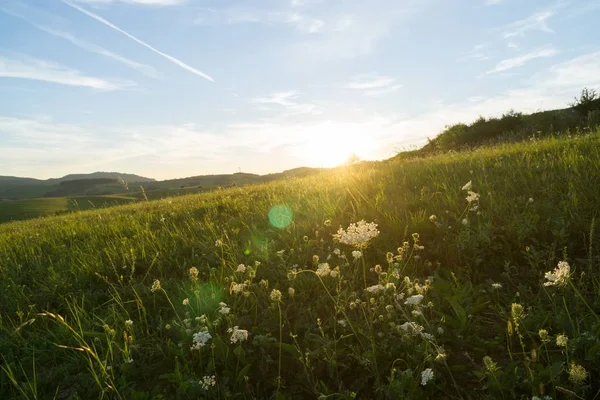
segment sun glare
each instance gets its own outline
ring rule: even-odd
[[[366,134],[348,129],[346,125],[334,128],[329,126],[329,131],[324,130],[318,134],[314,134],[308,142],[300,148],[302,158],[306,159],[309,164],[316,167],[323,167],[328,168],[338,166],[347,161],[352,155],[356,155],[361,159],[368,158],[370,151],[374,144]]]

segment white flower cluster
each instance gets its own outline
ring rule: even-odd
[[[231,337],[230,339],[232,344],[234,344],[238,342],[246,341],[248,337],[248,332],[247,330],[239,329],[237,325],[232,328],[228,328],[228,333],[231,333]]]
[[[408,333],[410,333],[414,336],[422,335],[421,334],[424,329],[423,326],[420,325],[414,322],[405,322],[404,324],[400,325],[400,328],[404,331]]]
[[[317,270],[315,271],[316,275],[320,276],[321,277],[325,277],[329,275],[330,275],[331,271],[330,267],[328,263],[320,263],[322,264],[318,264]]]
[[[222,302],[220,302],[219,305],[220,307],[219,312],[224,315],[229,314],[230,310],[226,303]]]
[[[570,266],[566,261],[562,261],[558,263],[557,268],[550,272],[546,272],[545,275],[547,282],[544,283],[544,286],[564,286],[568,284],[570,276]]]
[[[199,350],[206,345],[207,342],[211,339],[212,339],[212,335],[208,332],[207,328],[204,328],[204,330],[193,334],[193,343],[191,347],[191,350]]]
[[[243,264],[239,264],[237,267],[236,272],[244,273],[246,270],[246,266]]]
[[[244,283],[240,283],[232,282],[231,286],[230,288],[232,293],[239,294],[244,292],[246,288],[246,284]]]
[[[381,285],[383,284],[378,284],[366,288],[365,290],[370,293],[372,294],[376,294],[385,291],[385,286]]]
[[[215,386],[216,384],[216,376],[214,375],[210,376],[204,376],[200,382],[199,382],[203,390],[207,390],[211,387]]]
[[[362,219],[356,223],[352,223],[345,231],[342,227],[333,236],[334,239],[342,243],[357,247],[363,247],[367,245],[370,240],[378,236],[380,232],[378,231],[376,223],[368,223]]]
[[[424,297],[423,295],[419,294],[411,296],[403,303],[406,305],[419,305],[422,301]]]
[[[421,385],[425,386],[426,385],[432,380],[434,379],[434,373],[432,369],[430,368],[426,368],[428,369],[423,370],[421,374]]]
[[[362,257],[362,252],[357,250],[353,251],[351,252],[353,253],[351,253],[354,259],[358,260],[359,259]]]

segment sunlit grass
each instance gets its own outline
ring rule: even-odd
[[[132,399],[193,398],[518,398],[575,396],[594,399],[600,389],[599,256],[595,240],[596,219],[600,208],[600,141],[598,135],[522,143],[415,160],[359,164],[303,178],[103,209],[56,217],[0,225],[0,352],[2,356],[1,398],[113,398]],[[349,231],[349,224],[366,220]]]

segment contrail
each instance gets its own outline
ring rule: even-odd
[[[149,49],[165,58],[175,64],[186,70],[202,77],[210,81],[214,82],[213,78],[199,70],[181,61],[174,57],[162,52],[118,27],[105,19],[75,4],[68,0],[63,0],[63,2],[69,6],[74,8],[84,14],[123,34],[139,44]]]

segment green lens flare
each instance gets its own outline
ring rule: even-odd
[[[293,212],[290,207],[284,204],[279,204],[272,207],[268,213],[268,217],[270,224],[274,227],[279,229],[283,229],[290,225],[293,220]]]

